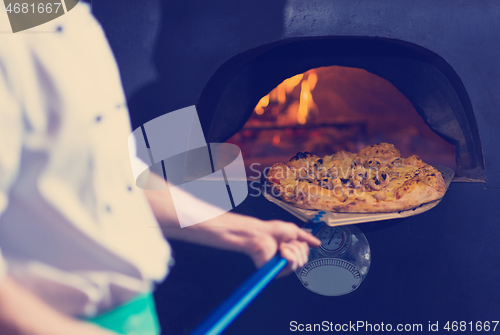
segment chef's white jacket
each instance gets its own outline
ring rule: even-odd
[[[117,67],[103,32],[85,3],[79,3],[75,8],[59,18],[24,32],[10,34],[6,12],[0,9],[0,115],[0,225],[1,275],[8,273],[28,289],[63,313],[75,316],[92,316],[122,303],[138,294],[152,289],[152,285],[166,276],[171,258],[170,247],[164,239],[141,189],[135,186],[130,163],[127,142],[131,132],[126,104]]]

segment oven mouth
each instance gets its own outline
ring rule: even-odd
[[[422,47],[399,40],[362,37],[311,37],[284,40],[252,49],[234,57],[222,65],[211,78],[200,95],[197,107],[204,132],[208,142],[224,142],[244,128],[260,100],[286,79],[313,69],[333,66],[363,70],[387,81],[406,97],[428,127],[443,139],[454,146],[456,176],[478,180],[484,180],[484,163],[480,139],[470,99],[461,80],[451,66],[443,59],[436,54]]]
[[[406,97],[387,81],[362,69],[337,66],[330,66],[312,69],[285,80],[260,100],[243,128],[226,141],[239,146],[244,154],[248,173],[259,170],[278,162],[285,163],[299,151],[311,152],[321,157],[343,150],[355,153],[367,145],[378,143],[393,143],[404,158],[416,154],[425,162],[435,166],[445,166],[456,170],[454,146],[433,132],[425,123]]]

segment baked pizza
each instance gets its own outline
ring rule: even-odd
[[[286,164],[278,163],[269,168],[264,175],[265,179],[265,186],[269,194],[299,208],[321,210],[338,212],[361,213],[395,212],[410,209],[441,198],[445,192],[445,184],[441,173],[434,167],[424,162],[416,155],[405,158],[401,157],[400,152],[392,144],[382,143],[365,147],[357,153],[342,151],[322,157],[308,152],[299,152]]]

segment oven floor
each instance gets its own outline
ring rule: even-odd
[[[362,321],[372,324],[390,324],[395,328],[397,324],[422,324],[425,333],[430,325],[439,322],[440,334],[447,321],[470,322],[498,320],[500,311],[500,259],[498,255],[500,242],[500,190],[485,190],[483,183],[452,183],[446,196],[437,207],[423,214],[409,218],[358,225],[370,243],[372,258],[371,267],[367,277],[355,292],[341,297],[326,297],[317,295],[304,288],[294,274],[274,281],[227,330],[225,334],[291,334],[290,321],[305,324],[323,323],[346,324]],[[243,255],[172,241],[176,264],[167,280],[157,288],[156,297],[161,324],[166,334],[187,334],[198,324],[255,270],[250,260]],[[280,219],[297,222],[290,214],[261,197],[249,196],[235,211],[240,213],[253,215],[263,219]]]

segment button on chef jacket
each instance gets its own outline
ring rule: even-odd
[[[1,275],[9,274],[29,290],[63,313],[75,316],[92,316],[121,304],[140,293],[152,290],[152,285],[166,276],[171,259],[170,247],[163,237],[142,190],[134,185],[127,143],[131,130],[125,101],[116,64],[100,25],[94,19],[87,4],[80,3],[61,17],[24,32],[6,33],[10,28],[5,10],[0,10],[0,83],[0,248],[2,255],[0,262]]]

